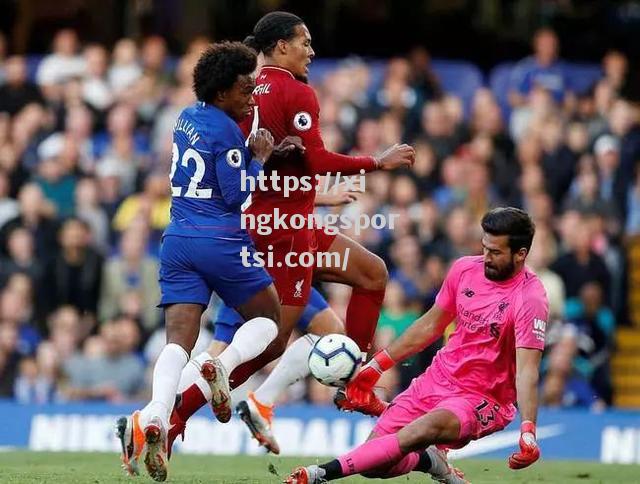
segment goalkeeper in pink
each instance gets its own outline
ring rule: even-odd
[[[536,229],[527,212],[514,208],[499,208],[486,213],[482,220],[483,238],[483,255],[459,258],[452,266],[436,299],[435,305],[385,350],[378,352],[345,388],[339,406],[345,410],[380,408],[383,412],[366,443],[326,464],[296,468],[285,482],[291,484],[316,484],[358,474],[373,478],[388,478],[416,471],[428,473],[437,481],[453,484],[465,483],[462,473],[447,463],[445,449],[462,447],[471,441],[501,430],[515,418],[517,403],[521,418],[520,449],[509,458],[508,465],[513,469],[525,468],[538,460],[540,453],[536,440],[539,366],[544,345],[548,306],[545,290],[537,277],[525,264]],[[438,339],[455,318],[456,328],[445,347],[440,350],[429,368],[387,406],[374,395],[373,389],[382,373],[397,363],[417,353]]]

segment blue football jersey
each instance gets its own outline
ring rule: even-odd
[[[200,102],[183,110],[174,127],[171,171],[170,175],[172,198],[170,222],[164,234],[192,237],[226,237],[240,234],[248,236],[241,228],[241,206],[249,194],[248,187],[241,186],[241,171],[245,170],[247,176],[256,176],[262,168],[261,162],[252,159],[250,151],[246,146],[242,131],[234,120],[217,107]]]
[[[510,87],[523,95],[528,95],[537,84],[550,92],[556,102],[561,103],[565,96],[566,92],[571,90],[571,86],[566,71],[565,65],[560,61],[556,61],[548,66],[540,66],[533,57],[527,57],[516,64],[511,72]]]

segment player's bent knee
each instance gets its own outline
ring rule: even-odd
[[[364,289],[373,290],[385,290],[389,276],[388,271],[384,262],[380,257],[372,253],[368,253],[367,261],[363,268],[364,274],[363,273],[364,279],[361,285]]]
[[[416,421],[400,430],[398,433],[398,437],[401,449],[406,452],[418,450],[426,447],[430,445],[451,442],[457,437],[457,429],[459,425],[456,418],[455,422],[448,419],[434,418],[428,418],[422,422]]]
[[[408,426],[398,431],[398,438],[401,450],[404,452],[411,452],[425,447],[433,443],[431,440],[433,436],[431,432],[427,429],[423,429],[412,426]]]
[[[387,269],[383,261],[376,255],[368,252],[366,257],[358,261],[358,263],[350,266],[345,282],[355,288],[373,291],[385,290],[389,277]]]

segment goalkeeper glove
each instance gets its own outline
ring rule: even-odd
[[[349,411],[357,411],[370,415],[377,416],[381,414],[387,406],[386,402],[382,402],[372,391],[383,372],[393,367],[395,363],[386,350],[382,350],[374,355],[372,359],[366,364],[354,378],[354,379],[345,386],[344,390],[339,391],[335,401],[336,405],[342,410]]]
[[[512,469],[520,469],[525,468],[537,461],[540,456],[540,451],[536,439],[536,427],[534,423],[530,421],[523,421],[521,424],[521,435],[519,441],[520,451],[512,454],[508,461],[509,467]]]

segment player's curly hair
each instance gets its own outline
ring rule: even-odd
[[[304,23],[301,18],[291,13],[280,11],[276,11],[265,15],[256,24],[252,34],[245,38],[244,43],[258,52],[262,52],[267,55],[271,53],[279,40],[291,40],[295,35],[295,27]]]
[[[509,239],[509,246],[512,254],[524,247],[529,253],[531,246],[535,231],[535,225],[528,213],[520,209],[512,207],[500,207],[487,212],[483,217],[481,223],[482,229],[487,233],[496,236],[500,236],[507,235]]]
[[[240,42],[220,42],[212,45],[201,55],[194,69],[193,82],[193,89],[198,100],[204,102],[211,102],[218,93],[231,88],[239,76],[251,74],[257,67],[257,56],[255,51]]]

